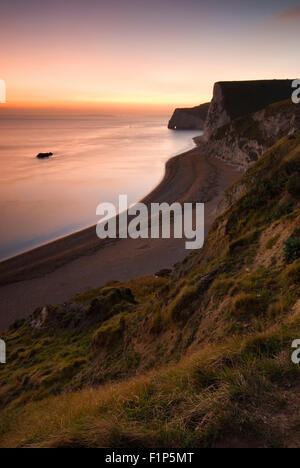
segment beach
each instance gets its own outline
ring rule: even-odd
[[[94,226],[0,263],[0,330],[5,330],[14,320],[28,316],[37,308],[49,304],[61,303],[69,300],[77,294],[102,285],[109,281],[123,281],[146,275],[152,275],[164,268],[170,268],[185,257],[189,253],[185,249],[185,239],[137,239],[98,240]],[[158,202],[205,202],[205,231],[208,232],[216,216],[218,205],[225,190],[240,177],[240,172],[217,159],[203,156],[197,148],[168,160],[164,180],[142,201],[148,204]]]

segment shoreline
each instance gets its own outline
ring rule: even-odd
[[[55,236],[36,245],[28,248],[26,248],[6,257],[0,259],[0,267],[2,263],[11,261],[17,258],[25,255],[47,246],[54,243],[88,230],[90,229],[94,229],[96,225],[93,223],[77,228],[69,232],[63,233],[59,235]],[[162,168],[161,173],[154,188],[149,190],[149,191],[142,199],[137,199],[135,203],[139,203],[142,202],[164,181],[166,174],[166,165],[173,159],[181,155],[189,152],[197,148],[196,141],[195,143],[194,138],[192,138],[193,146],[189,145],[185,148],[183,148],[180,152],[176,152],[171,156],[162,164]]]
[[[0,330],[4,329],[16,319],[28,316],[37,308],[49,303],[58,303],[67,301],[77,294],[102,285],[111,280],[122,281],[149,274],[154,274],[161,269],[171,267],[186,256],[188,252],[184,249],[185,239],[112,239],[100,240],[96,235],[96,226],[92,226],[4,261],[0,263]],[[196,148],[176,156],[167,161],[163,180],[141,201],[146,204],[166,202],[170,204],[174,202],[186,203],[196,201],[206,203],[205,210],[206,219],[205,226],[207,234],[217,212],[217,207],[224,192],[241,174],[221,161],[204,155]]]
[[[56,238],[47,242],[4,259],[0,261],[0,285],[7,284],[24,279],[22,272],[27,270],[28,266],[23,267],[22,263],[26,263],[27,259],[33,261],[37,258],[40,264],[40,255],[46,255],[48,264],[48,256],[52,256],[52,252],[65,246],[65,243],[69,243],[70,248],[74,242],[79,250],[87,246],[87,254],[95,248],[97,250],[115,243],[121,239],[111,239],[101,240],[96,237],[96,224],[91,225],[77,230],[70,233]],[[159,202],[156,198],[172,180],[174,172],[177,169],[175,160],[179,157],[187,155],[197,149],[196,145],[195,147],[172,157],[166,161],[164,173],[159,183],[144,197],[135,203],[144,203],[148,205],[155,202]],[[69,261],[65,255],[69,255],[69,251],[64,251],[64,260],[62,264]],[[93,232],[95,238],[93,243],[90,242],[91,240],[90,236]],[[10,276],[9,269],[14,270],[13,276]],[[56,257],[60,257],[60,253],[55,252]],[[166,202],[164,200],[159,197],[161,202]],[[173,201],[178,201],[176,196]],[[37,272],[38,277],[41,274]],[[81,251],[84,255],[84,250]],[[7,281],[4,277],[7,276]]]

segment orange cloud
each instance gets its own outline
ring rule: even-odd
[[[276,20],[281,21],[287,21],[297,19],[299,18],[300,20],[300,5],[298,6],[289,8],[283,11],[278,15],[276,16]]]

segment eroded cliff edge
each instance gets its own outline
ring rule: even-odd
[[[257,81],[249,81],[219,82],[215,83],[213,93],[213,98],[210,106],[205,124],[205,133],[207,139],[214,133],[216,129],[223,126],[236,119],[256,112],[265,108],[271,104],[289,99],[291,99],[292,89],[292,80],[261,80]]]
[[[300,128],[300,106],[293,104],[291,99],[292,91],[292,80],[265,80],[263,81],[229,82],[216,83],[214,87],[214,93],[205,124],[203,135],[195,139],[196,143],[206,155],[214,156],[239,166],[244,169],[254,162],[258,160],[261,155],[279,139],[287,134],[291,134]]]
[[[168,127],[169,129],[178,130],[203,130],[204,128],[210,105],[210,103],[206,103],[199,106],[192,108],[179,108],[175,110],[172,117],[169,122]]]

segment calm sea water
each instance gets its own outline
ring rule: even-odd
[[[167,129],[168,115],[104,115],[100,113],[30,113],[0,112],[0,206],[1,216],[0,249],[0,260],[14,255],[91,225],[97,222],[96,207],[101,202],[117,202],[118,194],[128,194],[129,202],[133,203],[139,200],[151,190],[163,178],[165,162],[172,156],[193,147],[192,139],[199,131],[174,132]],[[38,152],[54,152],[54,157],[47,160],[35,159]]]

